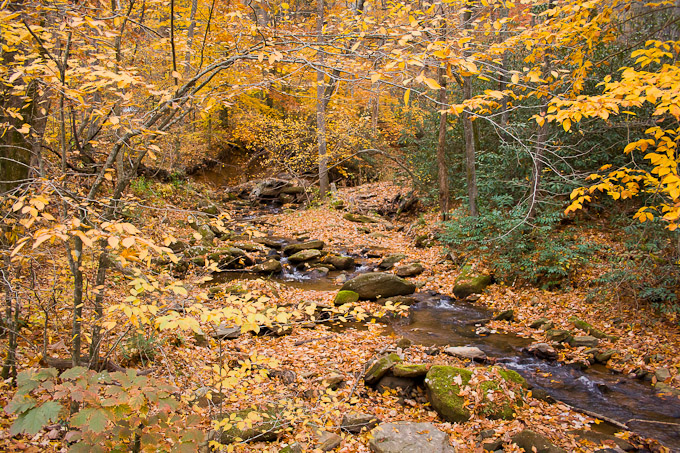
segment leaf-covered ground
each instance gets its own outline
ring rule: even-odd
[[[506,421],[476,417],[464,424],[444,423],[426,403],[387,392],[382,394],[364,386],[361,376],[368,361],[380,352],[395,349],[398,338],[377,320],[388,311],[378,304],[361,302],[359,307],[372,315],[366,323],[295,323],[291,334],[279,337],[245,334],[235,340],[201,342],[190,330],[160,332],[153,361],[128,365],[143,368],[153,368],[153,374],[179,387],[185,413],[203,414],[205,432],[210,431],[209,416],[218,410],[225,412],[277,404],[290,424],[277,441],[230,445],[237,451],[276,452],[294,440],[314,451],[316,426],[338,434],[344,439],[336,452],[368,452],[368,433],[350,434],[339,430],[340,421],[347,412],[362,412],[374,415],[384,422],[397,420],[430,421],[449,434],[461,452],[481,451],[478,436],[481,431],[493,428],[495,436],[506,441],[505,451],[519,451],[508,442],[511,435],[527,427],[540,433],[568,451],[593,451],[593,447],[578,443],[567,431],[593,425],[597,420],[560,403],[550,404],[528,396],[527,403],[516,408],[516,420]],[[680,389],[679,363],[680,337],[679,331],[648,320],[647,314],[616,303],[587,304],[585,289],[566,293],[492,285],[476,303],[497,310],[514,309],[516,322],[492,321],[487,327],[545,341],[544,331],[528,327],[536,318],[547,317],[559,328],[575,330],[569,319],[573,315],[619,339],[606,341],[605,346],[618,350],[608,366],[622,373],[664,367],[673,371],[667,384]],[[460,266],[446,259],[447,250],[436,244],[427,248],[415,248],[414,237],[435,230],[438,218],[432,213],[405,222],[384,222],[367,225],[344,220],[342,211],[324,206],[301,210],[285,209],[282,213],[265,215],[243,222],[247,234],[290,238],[304,236],[325,241],[329,250],[357,253],[367,249],[379,250],[381,254],[402,253],[407,256],[404,262],[419,261],[426,271],[413,279],[422,290],[433,290],[448,296],[459,278]],[[227,304],[272,307],[302,314],[310,304],[332,306],[336,291],[316,290],[291,286],[268,279],[233,279],[217,284],[222,290],[206,299],[206,272],[198,268],[184,280],[189,294],[183,299],[190,304],[197,300],[207,306],[218,307]],[[174,210],[169,213],[149,209],[135,223],[161,243],[164,237],[191,238],[194,233],[185,222],[193,212]],[[63,451],[66,447],[62,437],[53,435],[54,426],[33,437],[10,437],[8,428],[13,419],[5,414],[0,421],[0,451]],[[340,195],[348,207],[360,207],[367,194],[377,204],[392,198],[399,188],[384,183],[342,190]],[[403,350],[405,363],[470,365],[444,354],[429,355],[429,346],[413,345]],[[203,386],[223,391],[222,404],[196,404],[195,391]],[[575,362],[585,359],[584,348],[567,347],[560,351],[560,361]],[[50,339],[50,353],[65,356],[65,337]],[[34,351],[23,347],[20,367],[36,366]],[[0,400],[4,407],[14,392],[4,383]],[[127,292],[123,280],[112,288],[122,300]],[[23,335],[40,345],[39,332],[24,329]],[[481,272],[487,263],[473,261]],[[634,443],[640,440],[623,432]],[[376,264],[381,258],[367,259]],[[337,388],[329,383],[341,381]],[[209,333],[209,326],[200,326]]]

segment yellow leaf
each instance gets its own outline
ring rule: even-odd
[[[441,87],[434,79],[425,77],[423,79],[424,82],[429,88],[434,89],[440,89]]]
[[[407,107],[408,104],[411,90],[409,89],[405,91],[404,98],[404,103]]]

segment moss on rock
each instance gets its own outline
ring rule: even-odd
[[[340,306],[349,303],[353,303],[359,301],[359,294],[356,292],[348,290],[340,290],[336,295],[334,301],[335,306]]]
[[[486,275],[480,275],[475,277],[474,277],[465,282],[455,285],[453,289],[453,293],[457,299],[464,299],[469,296],[473,294],[479,294],[483,292],[486,287],[490,285],[493,281],[493,277]]]

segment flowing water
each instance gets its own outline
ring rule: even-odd
[[[392,328],[397,334],[405,337],[418,344],[438,346],[448,345],[457,346],[476,346],[499,363],[520,373],[533,387],[545,390],[549,395],[576,408],[591,411],[628,425],[630,429],[644,436],[656,439],[674,451],[680,451],[680,405],[677,398],[657,396],[649,384],[613,372],[601,365],[582,370],[574,366],[543,360],[523,353],[522,348],[530,344],[531,340],[510,334],[495,333],[485,336],[476,335],[476,326],[471,321],[490,318],[490,313],[482,308],[442,296],[427,299],[411,307],[410,316],[404,321],[393,324]]]
[[[576,408],[593,412],[626,425],[632,430],[645,437],[656,439],[675,452],[680,452],[680,404],[677,398],[656,395],[650,384],[619,374],[615,374],[604,366],[597,365],[584,370],[577,367],[539,359],[522,351],[532,340],[511,334],[493,332],[483,336],[476,333],[479,323],[492,317],[490,312],[478,306],[433,293],[422,292],[415,294],[419,302],[411,307],[409,317],[393,322],[390,328],[396,335],[405,337],[417,344],[436,347],[445,345],[478,347],[497,363],[517,371],[535,388],[542,389],[554,398]],[[335,291],[339,289],[337,278],[341,273],[333,272],[321,277],[313,272],[296,270],[288,264],[286,257],[281,259],[285,270],[273,280],[304,290]],[[215,281],[262,278],[257,275],[240,272],[228,272],[216,276]],[[347,278],[372,269],[367,266],[358,266]],[[617,431],[609,424],[610,431]]]

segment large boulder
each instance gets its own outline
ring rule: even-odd
[[[318,250],[322,250],[326,244],[320,240],[312,240],[308,241],[289,245],[283,248],[283,253],[287,256],[293,255],[301,251],[314,249]]]
[[[473,294],[481,294],[487,286],[489,286],[493,281],[493,277],[486,275],[479,275],[454,286],[453,290],[454,296],[458,299],[464,299]]]
[[[461,389],[469,383],[474,373],[469,369],[439,365],[431,367],[426,376],[425,383],[429,400],[432,406],[441,417],[450,422],[464,422],[470,419],[471,413],[465,405],[466,398],[460,395]],[[522,391],[517,391],[514,399],[506,398],[498,398],[491,402],[484,396],[484,403],[476,408],[479,413],[491,419],[504,419],[508,420],[514,418],[513,405],[522,403],[521,396]],[[495,367],[488,370],[495,372],[508,384],[515,387],[527,387],[526,381],[515,371]],[[488,380],[478,383],[485,396],[487,392],[500,389],[500,382],[493,380]]]
[[[374,272],[360,275],[346,282],[341,289],[346,290],[353,291],[359,294],[360,299],[365,299],[374,300],[380,297],[385,298],[395,296],[414,294],[416,287],[415,285],[391,273]]]
[[[392,423],[383,423],[371,431],[371,436],[369,443],[372,452],[377,453],[456,453],[456,449],[452,447],[449,441],[449,436],[434,425],[430,423],[398,422]]]

